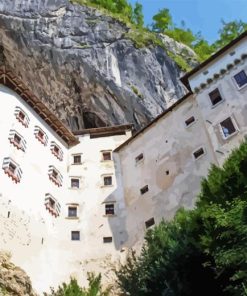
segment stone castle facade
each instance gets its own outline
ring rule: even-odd
[[[14,263],[20,266],[30,275],[35,289],[40,292],[48,290],[73,276],[85,284],[87,271],[102,272],[106,282],[111,280],[110,266],[123,259],[129,248],[138,248],[142,243],[146,230],[164,219],[171,219],[180,207],[192,208],[200,188],[200,182],[207,174],[211,164],[222,165],[229,153],[247,138],[247,33],[244,33],[231,43],[183,77],[182,81],[189,90],[188,94],[182,98],[140,131],[132,136],[131,125],[90,129],[72,133],[45,106],[42,102],[33,95],[11,71],[3,66],[0,70],[0,96],[3,103],[0,112],[1,147],[0,158],[2,165],[0,172],[0,231],[1,235],[0,248],[12,253]]]

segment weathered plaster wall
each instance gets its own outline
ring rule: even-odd
[[[127,210],[125,215],[126,239],[126,245],[130,246],[141,241],[145,231],[145,222],[154,216],[156,225],[163,218],[168,219],[172,218],[177,210],[181,207],[192,208],[194,204],[196,195],[198,193],[202,177],[206,176],[211,163],[217,163],[208,135],[195,98],[191,96],[168,113],[141,134],[131,142],[120,150],[119,154],[122,171],[124,194]],[[202,146],[206,153],[200,158],[195,160],[193,156],[193,152]],[[195,116],[195,122],[188,127],[185,126],[185,121],[192,116]],[[147,184],[150,190],[141,196],[140,189]],[[140,163],[136,163],[135,158],[143,152],[144,158]]]

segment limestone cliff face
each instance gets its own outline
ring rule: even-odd
[[[24,271],[20,268],[11,263],[9,254],[2,252],[0,254],[0,295],[3,296],[37,296],[37,294],[32,290],[32,286],[29,278]]]
[[[129,29],[126,25],[92,8],[72,4],[67,0],[5,0],[0,2],[0,59],[13,68],[28,87],[44,102],[73,130],[109,125],[127,123],[132,123],[139,128],[158,115],[172,103],[184,94],[185,90],[178,79],[181,73],[178,66],[167,54],[163,48],[153,47],[137,49],[131,40],[127,39],[125,35]],[[193,59],[194,53],[184,46],[175,42],[167,37],[162,38],[164,44],[176,53],[184,50]]]

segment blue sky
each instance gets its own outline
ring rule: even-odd
[[[228,21],[237,19],[241,19],[247,23],[247,0],[138,0],[143,6],[143,10],[146,24],[152,24],[152,16],[160,9],[165,7],[169,9],[173,17],[173,19],[176,24],[180,24],[183,19],[187,26],[194,32],[201,31],[202,35],[210,42],[217,40],[217,33],[221,24],[221,19]],[[137,0],[130,0],[131,3],[135,3]]]

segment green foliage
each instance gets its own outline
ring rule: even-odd
[[[185,59],[186,58],[181,57],[180,55],[176,55],[171,52],[167,51],[168,55],[172,58],[171,59],[175,61],[178,66],[179,66],[181,70],[186,71],[184,72],[191,70],[191,68]]]
[[[90,273],[88,275],[89,286],[86,290],[86,288],[82,288],[78,285],[77,280],[72,278],[68,284],[64,283],[60,286],[58,288],[56,292],[54,289],[51,289],[51,294],[43,294],[46,296],[108,296],[110,292],[111,288],[109,288],[105,290],[102,289],[101,282],[101,275],[95,276],[94,274]]]
[[[216,51],[217,50],[218,50],[226,45],[231,41],[237,37],[246,30],[247,30],[247,24],[240,20],[230,21],[232,22],[225,22],[223,19],[222,22],[222,27],[219,31],[219,39],[212,45]]]
[[[190,211],[180,210],[171,222],[162,222],[152,230],[147,233],[140,257],[131,254],[126,265],[116,272],[119,286],[124,295],[142,296],[149,295],[192,296],[205,295],[246,296],[247,288],[247,170],[247,143],[243,143],[238,150],[234,151],[221,169],[213,165],[206,180],[204,178],[196,209]]]
[[[172,25],[172,17],[168,9],[161,9],[157,14],[153,16],[153,20],[154,22],[152,26],[153,30],[154,31],[158,32],[163,33]]]
[[[143,99],[143,96],[139,91],[133,84],[131,87],[131,88],[134,93],[141,99]]]
[[[133,17],[132,17],[134,24],[136,24],[138,28],[143,28],[144,24],[144,16],[142,10],[143,9],[142,5],[138,2],[136,2],[135,5],[133,12]]]

